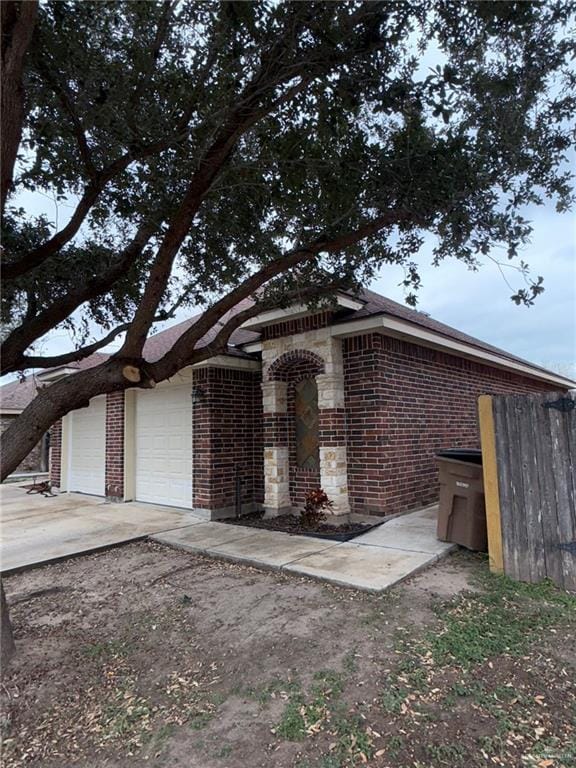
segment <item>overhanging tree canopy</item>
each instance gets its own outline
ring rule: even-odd
[[[2,478],[13,470],[51,423],[96,395],[135,386],[122,372],[136,368],[140,386],[148,386],[223,349],[232,330],[269,305],[327,294],[337,286],[364,282],[386,261],[406,265],[408,285],[419,285],[415,259],[425,232],[437,235],[436,262],[455,257],[474,267],[498,245],[513,259],[531,231],[522,214],[525,205],[552,197],[561,211],[573,202],[565,156],[574,139],[575,77],[568,64],[573,48],[571,4],[566,2],[324,2],[68,2],[3,2],[3,85],[2,206],[4,221],[2,319],[8,329],[2,344],[2,374],[81,359],[125,331],[121,348],[104,363],[46,388],[4,435]],[[187,305],[206,305],[202,316],[158,362],[146,363],[141,350],[154,322]],[[74,206],[70,220],[60,228],[21,209],[19,191],[43,191]],[[58,358],[39,356],[33,349],[46,333],[64,323],[78,331],[79,347]],[[518,290],[514,300],[529,303],[542,288],[539,279]],[[194,349],[199,337],[219,323],[219,332],[209,347]],[[438,64],[430,69],[419,64],[425,50],[436,52]],[[228,311],[248,296],[255,304],[232,317]],[[87,327],[101,327],[102,341],[88,344]]]

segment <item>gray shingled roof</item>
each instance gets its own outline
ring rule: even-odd
[[[36,395],[36,390],[37,382],[34,376],[30,375],[23,381],[15,380],[3,385],[0,389],[0,410],[14,410],[19,411],[23,410]]]
[[[469,335],[438,321],[424,313],[413,309],[391,300],[372,291],[365,289],[359,295],[350,293],[350,296],[364,302],[364,307],[341,318],[337,322],[349,322],[353,320],[382,315],[402,320],[440,334],[449,339],[462,342],[481,350],[493,353],[505,359],[524,364],[540,371],[557,375],[542,367]]]
[[[348,293],[350,296],[364,303],[362,308],[342,315],[335,320],[336,324],[378,316],[389,316],[440,334],[446,338],[465,343],[480,350],[490,352],[504,359],[528,365],[536,370],[555,375],[548,370],[442,323],[423,313],[396,302],[369,290],[364,290],[359,294]],[[150,337],[145,344],[144,351],[145,358],[152,362],[159,360],[171,347],[174,343],[201,315],[198,314]],[[24,382],[14,381],[0,387],[0,408],[16,410],[22,409],[32,400],[36,393],[36,379],[30,375]],[[226,355],[245,357],[251,357],[240,348],[244,345],[256,341],[260,338],[260,333],[239,328],[232,334]],[[71,364],[67,367],[82,370],[95,366],[107,358],[107,354],[95,353],[84,360]],[[217,325],[197,343],[196,347],[200,348],[211,342],[222,325]],[[231,315],[251,305],[250,299],[241,302],[223,319],[222,323]]]
[[[151,362],[157,361],[170,349],[177,339],[199,319],[201,312],[184,321],[152,336],[147,340],[143,351],[145,359]],[[236,346],[238,346],[258,340],[259,335],[255,332],[238,328],[231,336],[226,354],[244,357],[248,356]],[[244,300],[237,305],[224,316],[219,324],[212,329],[198,341],[195,348],[200,348],[210,343],[215,337],[223,324],[233,315],[252,305],[252,301]]]

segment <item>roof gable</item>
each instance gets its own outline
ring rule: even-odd
[[[381,315],[385,315],[400,319],[428,330],[432,331],[452,340],[464,343],[483,351],[489,352],[510,361],[521,363],[537,370],[547,373],[553,373],[546,369],[531,362],[465,333],[453,327],[436,320],[425,313],[418,311],[407,306],[391,300],[375,292],[365,289],[357,296],[366,302],[363,308],[336,322],[348,322],[359,319]]]
[[[38,383],[34,375],[32,375],[23,380],[18,379],[7,383],[0,387],[0,409],[2,412],[7,411],[21,412],[32,400],[36,395],[36,388]]]
[[[536,372],[541,372],[559,380],[565,378],[501,349],[438,321],[422,312],[415,310],[364,288],[359,294],[348,292],[344,294],[363,304],[360,308],[341,311],[334,317],[333,324],[338,325],[380,316],[389,316],[440,335],[447,339],[465,344],[472,348],[498,356],[503,362],[508,361],[528,366]],[[202,316],[201,312],[190,318],[149,337],[144,345],[144,358],[154,363],[168,352],[176,341]],[[0,408],[5,411],[22,411],[36,395],[38,381],[36,375],[31,375],[22,380],[12,381],[0,387]],[[232,333],[225,355],[250,358],[250,353],[242,348],[260,340],[260,332],[240,327]],[[220,322],[198,341],[194,348],[201,348],[212,342],[220,329],[230,317],[252,305],[252,300],[246,299],[238,304],[223,317]],[[104,362],[110,355],[98,352],[80,361],[50,369],[45,373],[66,369],[85,370]],[[572,383],[566,379],[566,385]]]

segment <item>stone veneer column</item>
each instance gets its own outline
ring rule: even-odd
[[[344,393],[344,374],[339,372],[316,375],[318,390],[319,422],[319,437],[320,473],[321,485],[334,505],[332,514],[339,515],[349,514],[350,510],[348,493]]]
[[[274,516],[291,511],[291,505],[289,483],[289,456],[287,418],[287,383],[282,381],[262,382],[264,457],[264,488],[265,492],[264,505],[267,515]]]

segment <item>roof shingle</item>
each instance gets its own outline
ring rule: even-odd
[[[462,342],[478,349],[492,353],[506,360],[525,364],[539,371],[552,373],[543,368],[438,321],[423,313],[391,300],[365,288],[360,294],[348,294],[364,303],[363,307],[338,318],[335,322],[340,323],[381,315],[396,318],[439,334],[449,339]],[[177,339],[197,321],[202,314],[198,314],[150,337],[146,342],[144,349],[144,357],[151,362],[157,361],[170,349]],[[13,381],[0,387],[0,407],[5,410],[22,410],[36,395],[36,379],[32,374],[23,381]],[[251,357],[240,347],[260,339],[260,333],[240,328],[232,333],[226,354],[234,356]],[[248,299],[241,302],[224,316],[221,321],[198,341],[194,348],[201,348],[212,341],[223,324],[233,315],[251,305],[252,301]],[[83,360],[64,367],[85,370],[104,361],[109,356],[103,353],[94,353]]]
[[[24,380],[15,380],[3,385],[0,389],[0,410],[4,411],[7,410],[21,411],[27,406],[36,395],[36,388],[38,383],[34,375],[30,375]]]
[[[505,359],[527,365],[535,369],[548,373],[553,373],[546,369],[533,363],[469,335],[438,321],[424,313],[413,309],[405,305],[393,301],[370,290],[364,289],[359,295],[349,294],[353,297],[365,302],[362,308],[342,318],[339,322],[347,322],[372,316],[387,315],[413,324],[442,335],[447,338],[462,342],[477,348],[497,355]]]
[[[151,362],[155,362],[163,356],[181,336],[187,330],[201,317],[201,312],[184,321],[152,336],[146,341],[143,352],[145,359]],[[215,326],[196,343],[195,348],[201,348],[212,342],[223,325],[235,314],[251,306],[253,302],[249,299],[240,302],[222,318],[220,322]],[[234,331],[229,340],[227,354],[245,357],[245,353],[236,347],[259,339],[259,334],[240,328]]]

